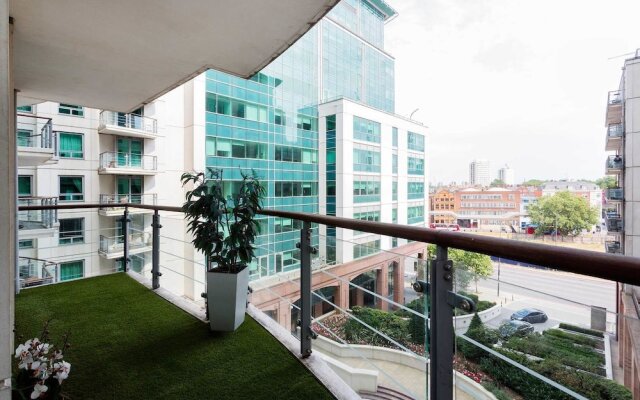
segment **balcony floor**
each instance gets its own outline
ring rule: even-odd
[[[69,332],[72,346],[65,354],[65,359],[72,364],[70,376],[63,386],[63,391],[72,398],[113,399],[145,398],[288,399],[329,399],[333,397],[297,359],[256,322],[248,316],[242,326],[233,334],[211,334],[206,325],[158,296],[123,273],[110,275],[24,290],[16,298],[16,343],[40,335],[43,322],[50,319],[50,336],[52,342],[57,343],[64,332]]]

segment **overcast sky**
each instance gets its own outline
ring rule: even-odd
[[[431,182],[468,181],[468,163],[475,158],[490,159],[493,175],[504,163],[514,168],[518,183],[524,179],[583,178],[595,179],[604,175],[604,123],[607,92],[618,88],[624,57],[609,59],[633,51],[640,46],[640,0],[529,0],[387,0],[400,14],[386,26],[386,48],[396,59],[396,113],[407,116],[415,109],[420,108],[413,116],[429,127],[427,172]]]

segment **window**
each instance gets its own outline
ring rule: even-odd
[[[368,242],[359,244],[355,244],[353,247],[353,259],[364,257],[378,252],[380,248],[380,239]]]
[[[424,144],[424,136],[420,134],[408,131],[408,137],[407,135],[408,141],[408,149],[423,152],[425,147]]]
[[[392,221],[393,223],[397,223],[398,221],[398,210],[397,208],[393,208],[392,211]]]
[[[392,146],[394,147],[398,147],[398,128],[396,127],[392,127]]]
[[[419,199],[424,197],[424,182],[415,182],[409,181],[408,184],[408,198],[411,199]]]
[[[392,173],[394,174],[398,174],[398,156],[397,154],[393,154],[392,157]]]
[[[317,151],[310,149],[294,147],[284,146],[275,146],[275,161],[297,162],[301,162],[305,164],[317,164]]]
[[[275,192],[275,197],[290,197],[313,196],[317,195],[318,191],[318,186],[317,182],[302,182],[298,181],[286,182],[278,181],[274,182]]]
[[[267,144],[263,143],[234,140],[223,138],[207,137],[205,149],[207,157],[229,157],[240,158],[263,159],[267,159]]]
[[[392,201],[397,201],[398,199],[398,183],[397,181],[393,181],[392,184]]]
[[[83,136],[82,134],[66,132],[60,132],[59,156],[62,158],[81,159],[83,158]]]
[[[72,116],[83,117],[84,115],[84,107],[80,106],[67,104],[61,104],[63,103],[59,104],[59,111],[58,109],[59,114],[71,115]]]
[[[359,176],[355,176],[353,184],[353,194],[355,203],[372,202],[380,202],[380,184],[379,178]]]
[[[24,129],[17,129],[17,146],[28,147],[35,147],[35,137],[33,136],[33,132],[32,130]]]
[[[59,176],[59,201],[84,201],[83,182],[83,176]]]
[[[353,148],[353,167],[354,171],[373,172],[380,172],[380,163],[381,159],[380,152],[376,150],[367,150],[359,148]]]
[[[66,262],[59,264],[60,268],[60,281],[64,281],[69,280],[81,278],[84,276],[84,263],[83,259],[78,261]]]
[[[32,192],[32,176],[25,175],[22,175],[18,176],[18,197],[31,197],[33,193]]]
[[[357,139],[375,143],[380,143],[380,123],[368,120],[360,117],[354,116],[353,121],[353,135],[354,139]]]
[[[27,105],[23,106],[20,106],[16,107],[17,112],[28,113],[33,113],[33,106],[31,105]]]
[[[424,160],[422,159],[412,157],[408,157],[408,173],[411,174],[420,175],[424,175]]]
[[[84,243],[84,218],[74,218],[70,219],[59,219],[59,244],[62,245],[69,244]]]
[[[18,244],[18,248],[21,249],[33,249],[34,247],[34,239],[22,239],[24,240],[19,240]]]
[[[417,205],[419,206],[415,206],[409,207],[407,209],[407,223],[412,224],[420,222],[424,222],[424,206],[422,205]]]

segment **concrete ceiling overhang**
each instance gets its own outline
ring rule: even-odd
[[[117,111],[129,111],[156,98],[210,68],[247,78],[259,71],[288,48],[326,14],[339,0],[54,0],[10,0],[10,13],[13,20],[13,39],[14,83],[22,103],[47,100]]]

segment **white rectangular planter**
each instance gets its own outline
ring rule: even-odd
[[[209,316],[210,329],[214,331],[233,332],[244,322],[246,307],[248,286],[249,268],[246,267],[237,274],[231,273],[211,272],[207,272],[207,301]]]

